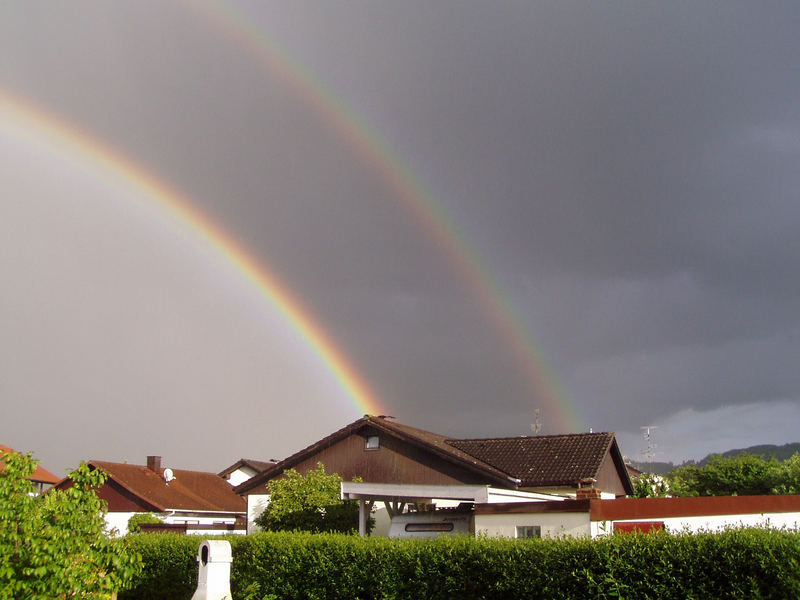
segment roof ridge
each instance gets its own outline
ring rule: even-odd
[[[498,437],[476,438],[447,438],[448,443],[452,441],[459,442],[482,441],[502,441],[509,440],[532,439],[562,438],[569,437],[595,436],[604,435],[613,435],[614,431],[604,431],[600,432],[588,432],[557,434],[533,435],[506,436]]]

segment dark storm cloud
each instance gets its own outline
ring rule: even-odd
[[[646,421],[739,405],[800,402],[800,385],[793,365],[800,343],[797,303],[800,244],[797,237],[800,143],[800,47],[797,41],[798,8],[792,3],[759,6],[743,3],[322,2],[309,5],[245,2],[229,6],[288,55],[316,86],[340,100],[417,177],[515,309],[587,426],[636,432]],[[122,150],[184,192],[276,271],[318,317],[377,390],[389,412],[410,423],[457,435],[523,434],[538,402],[501,334],[451,261],[382,178],[374,163],[270,67],[191,5],[109,5],[80,9],[27,2],[24,8],[4,8],[0,24],[0,86],[37,101]],[[242,406],[251,410],[261,381],[240,373]]]

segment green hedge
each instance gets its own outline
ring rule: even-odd
[[[631,534],[598,539],[524,540],[442,538],[435,540],[395,540],[337,535],[292,533],[266,533],[243,537],[228,537],[233,551],[231,586],[235,600],[272,598],[289,599],[475,599],[652,598],[666,599],[709,598],[800,598],[800,533],[760,529],[739,529],[716,534],[657,535]],[[120,595],[120,599],[147,598],[190,599],[196,586],[197,570],[195,558],[201,538],[153,534],[133,535],[134,546],[144,558],[145,574],[135,588]]]

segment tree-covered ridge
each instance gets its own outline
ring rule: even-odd
[[[784,461],[800,451],[800,442],[781,445],[765,444],[752,446],[745,448],[728,450],[724,452],[708,454],[699,461],[690,460],[678,465],[670,461],[630,461],[631,466],[643,472],[649,472],[666,475],[678,467],[693,464],[703,466],[709,463],[714,456],[733,457],[744,454],[751,454],[766,458],[774,458],[780,461]]]

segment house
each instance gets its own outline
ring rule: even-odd
[[[474,439],[457,439],[398,423],[388,417],[367,415],[279,462],[236,487],[235,491],[248,499],[248,529],[253,530],[252,523],[268,503],[266,484],[290,468],[304,473],[322,462],[328,472],[337,472],[346,482],[358,477],[368,483],[434,485],[490,485],[497,488],[575,497],[579,487],[589,481],[598,494],[610,498],[632,494],[632,485],[613,433],[588,433],[561,435]],[[385,529],[377,518],[376,534]]]
[[[267,462],[250,459],[241,458],[233,464],[217,474],[227,481],[232,486],[236,487],[268,468],[278,461],[271,461]]]
[[[226,533],[244,533],[244,520],[246,513],[246,503],[223,478],[213,473],[174,469],[162,468],[160,456],[148,456],[146,466],[93,460],[87,463],[90,469],[100,469],[108,475],[106,483],[97,490],[98,497],[106,501],[108,508],[106,519],[110,531],[115,529],[122,534],[127,533],[127,522],[135,513],[155,513],[167,526],[181,526],[183,531],[200,534]],[[71,486],[71,480],[65,479],[57,484],[55,488],[64,489]]]
[[[34,485],[36,493],[40,494],[47,489],[60,481],[60,478],[37,464],[35,470],[28,478]],[[0,444],[0,470],[6,467],[1,457],[8,453],[16,452],[15,450],[7,446]]]
[[[800,495],[775,495],[771,496],[748,496],[661,498],[630,498],[607,500],[596,498],[573,499],[560,502],[483,503],[475,505],[473,526],[476,534],[491,537],[594,537],[637,530],[643,531],[662,530],[673,532],[717,531],[730,527],[748,526],[797,528],[800,524]]]

